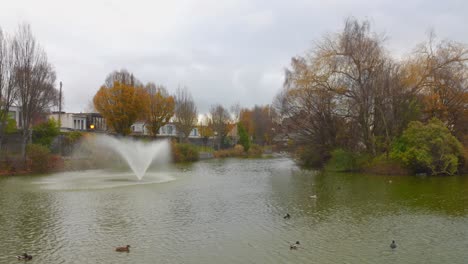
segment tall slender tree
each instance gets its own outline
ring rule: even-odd
[[[149,95],[149,107],[148,116],[146,119],[146,124],[148,124],[149,130],[152,136],[156,136],[159,132],[159,129],[170,121],[170,120],[174,115],[175,106],[175,102],[174,97],[169,94],[164,86],[157,86],[153,83],[149,83],[144,87]]]
[[[52,66],[48,61],[45,51],[40,47],[32,33],[31,28],[28,24],[22,24],[19,28],[14,38],[13,45],[13,51],[15,63],[15,78],[18,91],[18,101],[21,108],[23,144],[22,153],[25,158],[25,146],[30,140],[30,130],[33,119],[49,111],[51,107],[57,104],[58,92],[55,86],[56,76],[55,71]]]
[[[0,27],[0,149],[1,150],[8,119],[9,111],[14,102],[17,98],[17,93],[15,75],[15,63],[14,56],[12,46],[12,42],[3,32]],[[0,152],[0,156],[2,152]]]
[[[182,88],[179,87],[177,90],[175,100],[175,123],[178,135],[181,140],[187,141],[191,131],[196,126],[197,120],[197,108],[194,101],[192,96],[186,87]]]

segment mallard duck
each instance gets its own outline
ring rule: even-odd
[[[291,217],[289,213],[288,213],[282,218],[287,219],[289,219]]]
[[[30,260],[32,259],[32,255],[26,254],[28,253],[24,253],[21,255],[16,256],[18,260]]]
[[[117,247],[115,250],[115,251],[120,252],[129,252],[130,245],[125,245],[127,246]]]
[[[395,249],[397,246],[394,240],[393,239],[391,245],[390,243],[390,248],[393,249]]]
[[[293,250],[294,250],[298,249],[298,245],[300,245],[300,242],[298,241],[296,241],[296,243],[290,245],[290,249]]]

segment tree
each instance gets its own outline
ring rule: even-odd
[[[106,120],[108,127],[112,128],[117,134],[123,135],[127,135],[131,132],[130,129],[131,125],[136,122],[138,118],[142,118],[148,115],[149,99],[147,92],[142,87],[136,87],[125,84],[116,81],[112,87],[102,86],[94,97],[93,101],[96,109]]]
[[[424,172],[433,175],[452,175],[456,173],[460,164],[460,160],[463,155],[463,148],[461,144],[450,132],[440,120],[434,118],[426,125],[418,121],[411,122],[401,137],[394,145],[391,154],[392,157],[400,161],[411,169],[416,173]]]
[[[29,25],[25,24],[20,26],[18,31],[15,36],[13,42],[13,49],[14,59],[16,63],[14,75],[18,91],[18,101],[21,107],[23,145],[22,152],[25,158],[25,147],[30,139],[30,130],[33,119],[38,117],[42,114],[49,111],[51,107],[57,104],[58,95],[58,91],[55,87],[56,74],[52,66],[48,61],[47,56],[45,52],[36,41]]]
[[[204,146],[206,146],[208,142],[208,139],[214,135],[212,123],[211,119],[205,115],[204,114],[200,121],[198,126],[198,130],[201,137],[203,138],[203,142]]]
[[[50,149],[53,139],[59,135],[60,134],[60,130],[58,122],[53,119],[49,119],[48,121],[40,124],[33,127],[33,133],[32,138],[33,144],[38,144],[46,147]]]
[[[12,105],[17,98],[17,92],[14,72],[15,74],[15,58],[13,52],[12,41],[4,35],[2,30],[0,27],[0,150],[1,148],[4,134],[7,132],[9,122],[8,118],[9,110]]]
[[[245,152],[247,152],[250,148],[250,144],[251,144],[249,135],[248,134],[246,130],[243,126],[242,123],[238,123],[239,142],[243,147]]]
[[[187,88],[178,88],[176,93],[175,102],[175,122],[176,128],[180,138],[184,141],[187,141],[191,131],[197,122],[197,109],[192,97]]]
[[[130,86],[137,87],[141,87],[143,86],[141,82],[133,75],[134,74],[129,72],[125,69],[121,69],[120,71],[114,71],[107,76],[105,82],[104,86],[109,87],[107,88],[113,87],[115,82],[117,82]]]
[[[149,96],[149,114],[147,118],[147,122],[151,135],[155,136],[159,133],[159,129],[170,121],[174,114],[175,106],[175,102],[174,97],[169,95],[166,89],[162,86],[157,86],[153,83],[148,83],[145,88]]]
[[[461,140],[468,132],[468,49],[466,45],[450,41],[441,41],[437,43],[435,38],[435,34],[431,31],[428,41],[418,45],[415,51],[405,65],[406,74],[404,80],[406,85],[419,94],[421,99],[422,109],[425,121],[429,120],[434,117],[446,122],[450,130]]]
[[[220,149],[224,140],[229,132],[231,121],[230,115],[227,109],[225,109],[222,105],[218,104],[216,105],[211,106],[210,111],[211,119],[213,130],[217,138],[216,137],[217,143],[217,148]]]

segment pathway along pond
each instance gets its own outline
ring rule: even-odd
[[[298,169],[290,159],[282,159],[242,160],[234,159],[205,161],[152,173],[140,183],[128,173],[89,171],[30,177],[4,177],[0,179],[0,263],[17,263],[15,256],[25,251],[34,256],[32,263],[267,263],[468,263],[468,177],[428,178],[404,177],[388,177],[346,174],[320,174]],[[130,253],[115,253],[114,246],[131,245]],[[302,244],[297,250],[289,250],[289,244],[298,240]],[[389,245],[395,239],[398,246],[394,251]],[[291,215],[291,219],[282,219],[287,212]]]

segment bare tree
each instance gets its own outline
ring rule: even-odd
[[[17,97],[17,90],[15,84],[15,79],[14,72],[15,62],[12,50],[12,45],[11,41],[8,37],[4,35],[2,30],[0,27],[0,150],[1,150],[9,113],[10,109]]]
[[[23,156],[25,156],[25,146],[30,140],[30,130],[33,120],[42,114],[49,111],[52,106],[57,104],[58,92],[55,86],[56,75],[52,65],[48,62],[46,53],[40,46],[33,35],[29,25],[25,24],[20,26],[14,38],[13,46],[14,58],[16,62],[15,69],[16,82],[18,89],[18,99],[21,111],[23,133]]]
[[[210,109],[210,113],[211,117],[213,130],[216,136],[217,144],[217,148],[220,149],[224,140],[229,132],[229,127],[231,123],[231,119],[229,111],[219,104],[215,105],[213,105]]]
[[[180,138],[184,141],[187,141],[191,131],[196,125],[197,121],[197,108],[193,99],[191,95],[186,87],[182,88],[178,87],[175,98],[175,122],[176,128]]]

